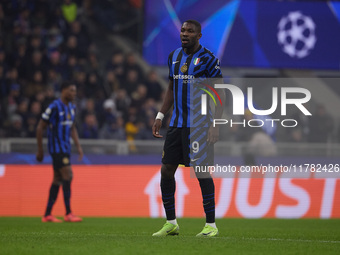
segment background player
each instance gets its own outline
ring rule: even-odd
[[[182,24],[180,35],[182,47],[177,49],[170,54],[168,59],[169,73],[169,86],[161,109],[157,116],[152,129],[153,135],[158,138],[162,137],[159,133],[164,116],[170,109],[174,105],[171,119],[164,146],[161,171],[161,186],[163,205],[166,213],[167,221],[161,230],[153,234],[153,236],[179,235],[179,226],[176,219],[174,194],[175,192],[175,180],[174,175],[180,163],[190,167],[190,140],[189,136],[190,132],[190,84],[193,80],[192,77],[196,78],[217,78],[222,79],[219,60],[207,49],[199,44],[199,40],[202,36],[200,23],[194,20],[187,20]],[[209,174],[209,178],[198,178],[202,193],[204,210],[206,215],[206,224],[203,230],[196,236],[215,236],[219,233],[215,223],[215,200],[214,183]],[[210,126],[205,137],[209,144],[208,151],[211,151],[213,144],[218,140],[219,134],[219,128]],[[215,109],[215,119],[221,118],[223,109],[220,107]],[[218,91],[223,103],[225,99],[224,91]]]
[[[62,184],[66,214],[63,221],[70,222],[81,222],[82,219],[72,214],[70,205],[71,189],[71,183],[73,175],[70,163],[70,157],[71,149],[70,136],[71,136],[77,148],[79,155],[79,160],[82,160],[83,154],[79,141],[77,130],[74,123],[75,115],[75,106],[73,102],[76,96],[76,85],[70,82],[64,82],[61,87],[61,97],[51,103],[42,115],[42,119],[38,123],[36,135],[37,139],[38,150],[35,158],[40,162],[43,160],[44,156],[42,144],[43,131],[48,127],[48,143],[49,153],[52,155],[54,175],[52,184],[50,189],[47,207],[42,222],[61,222],[61,220],[51,215],[51,211],[58,195],[60,185]]]

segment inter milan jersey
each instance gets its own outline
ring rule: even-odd
[[[195,80],[209,78],[222,78],[222,74],[220,68],[220,61],[207,49],[200,45],[196,52],[188,56],[181,47],[170,53],[168,60],[169,72],[169,79],[173,81],[174,105],[172,116],[169,127],[190,127],[190,89],[191,86]]]
[[[42,119],[48,123],[48,146],[50,154],[59,153],[66,153],[71,154],[71,146],[70,142],[71,130],[75,117],[75,105],[71,102],[65,105],[59,98],[51,103],[42,115]]]

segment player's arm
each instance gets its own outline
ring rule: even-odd
[[[36,154],[36,158],[38,162],[41,162],[43,160],[44,156],[42,141],[43,139],[43,134],[46,129],[49,123],[43,120],[41,118],[37,126],[36,133],[37,145],[38,149]]]
[[[163,103],[163,104],[159,113],[158,113],[152,128],[152,132],[154,137],[158,138],[162,138],[163,136],[159,134],[160,129],[162,125],[162,120],[164,116],[170,109],[173,105],[174,101],[173,90],[173,80],[169,80],[169,84],[167,89]]]
[[[71,128],[71,136],[77,149],[79,155],[78,160],[81,161],[83,157],[83,151],[79,141],[79,138],[77,130],[75,125],[73,124]]]

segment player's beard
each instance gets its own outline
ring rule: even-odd
[[[190,41],[183,43],[182,41],[182,47],[185,48],[190,48],[194,47],[195,44],[193,43],[195,42]]]
[[[185,48],[190,48],[194,46],[195,44],[194,40],[189,38],[185,38],[187,40],[184,42],[183,41],[184,38],[182,38],[181,39],[182,47]]]

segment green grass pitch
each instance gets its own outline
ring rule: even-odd
[[[41,218],[0,217],[0,254],[32,254],[36,255],[43,254],[80,254],[84,255],[107,254],[216,254],[340,254],[340,220],[326,220],[310,219],[290,220],[268,219],[218,219],[217,224],[221,235],[215,238],[196,238],[195,236],[204,227],[204,219],[192,219],[186,218],[178,220],[180,227],[180,235],[161,238],[151,237],[152,233],[157,231],[165,223],[164,219],[132,218],[84,218],[83,223],[41,223]]]

